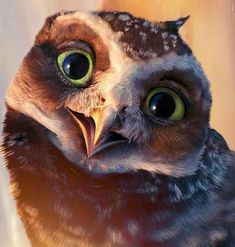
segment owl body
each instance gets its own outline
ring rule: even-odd
[[[161,23],[153,23],[133,16],[127,13],[106,12],[83,13],[79,12],[63,12],[49,17],[37,36],[34,45],[24,60],[6,95],[7,111],[4,124],[4,139],[2,148],[9,173],[12,189],[20,216],[33,246],[143,246],[232,246],[235,241],[234,214],[234,153],[230,151],[223,137],[209,127],[209,119],[211,100],[208,81],[189,48],[179,36],[178,30],[187,18]]]

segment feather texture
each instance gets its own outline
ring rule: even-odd
[[[135,246],[139,247],[156,246],[172,247],[201,246],[232,246],[235,242],[235,202],[234,177],[235,155],[229,148],[222,136],[209,126],[211,99],[208,80],[189,48],[174,29],[180,27],[187,18],[180,19],[175,22],[153,23],[126,13],[112,12],[83,13],[71,11],[58,13],[48,18],[36,38],[34,45],[25,58],[17,74],[6,95],[7,110],[4,123],[2,150],[9,173],[11,186],[20,216],[33,246],[103,246],[122,247]],[[57,65],[59,55],[67,51],[85,49],[81,43],[87,43],[94,53],[94,68],[90,79],[84,87],[74,86]],[[165,88],[171,90],[181,98],[185,109],[182,119],[172,120],[147,114],[143,109],[149,94],[156,88]],[[169,104],[165,103],[164,108],[169,109]],[[90,155],[89,150],[96,150]]]

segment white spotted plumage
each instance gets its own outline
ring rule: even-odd
[[[2,150],[9,173],[12,192],[32,246],[85,246],[96,247],[163,246],[176,247],[225,246],[232,247],[235,241],[234,198],[234,154],[228,147],[222,136],[210,127],[209,122],[211,103],[211,97],[208,79],[190,49],[180,37],[178,30],[189,17],[181,18],[175,21],[153,22],[135,17],[128,13],[110,12],[87,13],[72,11],[65,11],[49,17],[36,37],[35,43],[24,60],[6,95],[7,110],[4,125]],[[63,71],[65,60],[59,65],[60,55],[69,52],[77,56],[81,50],[87,57],[86,62],[79,62],[75,75]],[[78,72],[85,70],[92,62],[92,73],[84,83],[81,77],[75,83]],[[162,94],[164,98],[163,111],[155,112],[161,102]],[[177,109],[178,103],[183,114],[173,114]]]

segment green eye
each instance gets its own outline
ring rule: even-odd
[[[180,96],[173,90],[169,88],[165,87],[158,87],[153,90],[152,90],[148,96],[144,106],[143,111],[146,115],[158,118],[173,120],[180,120],[184,117],[185,113],[185,106],[184,102]]]
[[[57,62],[59,69],[62,73],[73,85],[83,87],[87,85],[91,77],[93,71],[94,65],[93,59],[91,54],[85,51],[80,49],[75,49],[77,50],[72,50],[64,52],[59,55],[57,59]]]

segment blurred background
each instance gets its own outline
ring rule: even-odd
[[[117,10],[128,11],[137,16],[143,17],[153,20],[165,20],[176,19],[182,16],[190,15],[191,17],[181,30],[181,34],[193,50],[195,55],[201,63],[211,83],[211,87],[213,98],[213,102],[211,120],[212,127],[218,130],[226,139],[231,149],[235,149],[235,0],[199,0],[195,1],[183,0],[153,0],[149,1],[137,0],[128,1],[122,0],[75,0],[62,0],[36,0],[32,1],[28,0],[0,0],[0,54],[0,123],[2,122],[4,114],[4,95],[10,81],[14,76],[21,61],[32,45],[36,34],[41,27],[46,17],[60,10]],[[29,246],[25,233],[17,216],[14,203],[10,196],[7,173],[1,158],[0,163],[0,247],[25,247]]]

